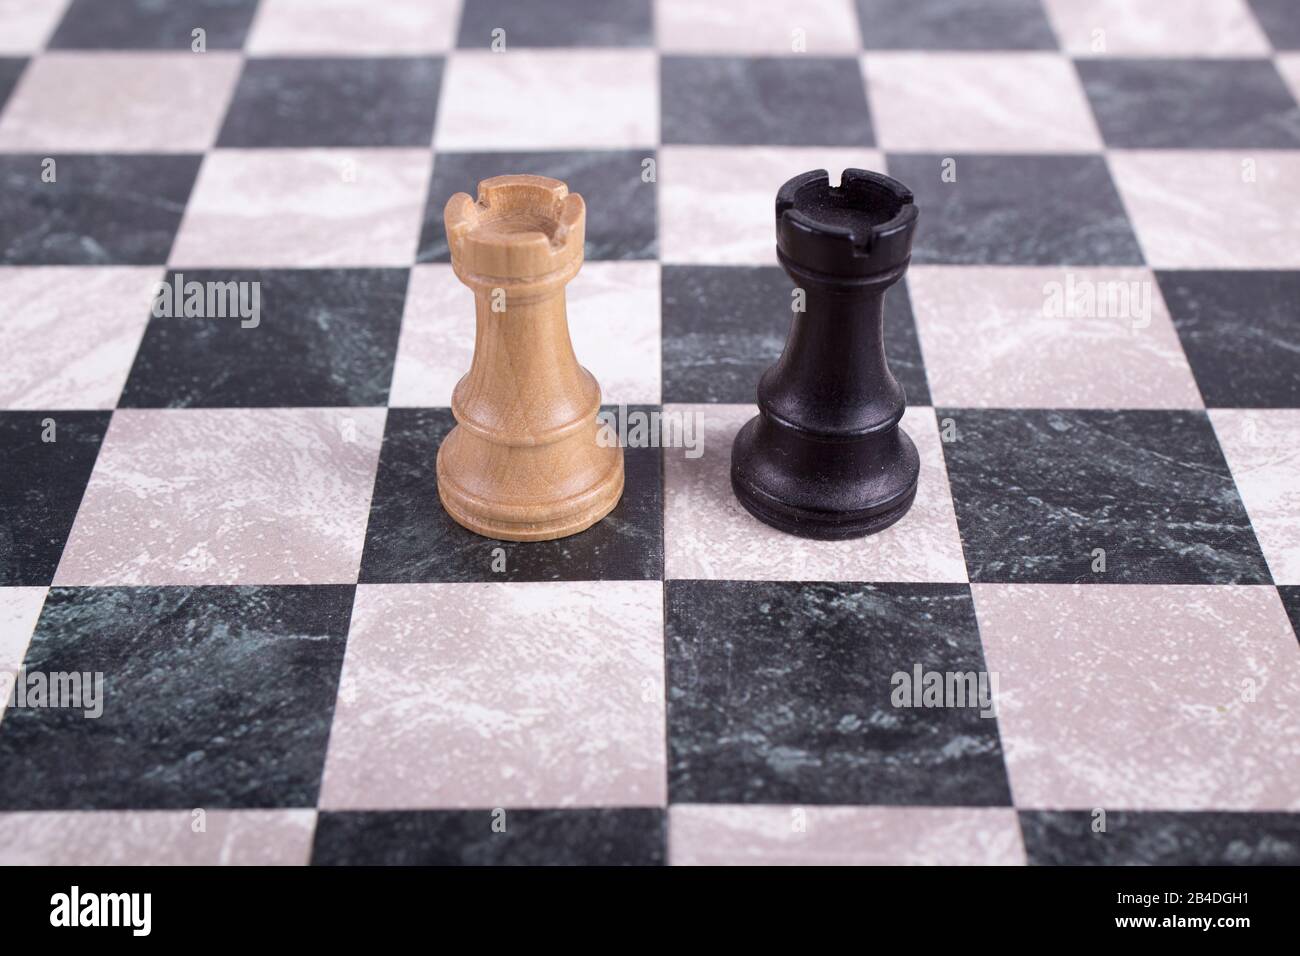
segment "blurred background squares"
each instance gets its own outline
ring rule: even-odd
[[[431,142],[442,66],[440,58],[380,58],[338,57],[327,59],[305,58],[253,59],[247,60],[217,144],[223,147],[284,147],[307,146],[334,147],[424,147]]]
[[[72,0],[49,43],[51,49],[165,49],[191,51],[198,39],[194,31],[203,30],[202,41],[207,49],[240,49],[258,5],[258,0],[86,0]]]
[[[1076,57],[1196,56],[1200,57],[1267,56],[1272,48],[1245,0],[1100,0],[1042,0],[1065,52]]]
[[[295,268],[408,266],[413,262],[432,157],[428,149],[309,150],[266,149],[262,150],[214,150],[206,158],[169,261],[173,267]]]
[[[982,0],[977,4],[954,0],[932,0],[923,4],[911,0],[856,0],[864,46],[868,49],[999,50],[1056,49],[1056,41],[1040,0]]]
[[[1076,66],[1108,146],[1143,149],[1279,149],[1300,147],[1300,107],[1270,60],[1223,60],[1191,59],[1169,60],[1111,59],[1079,61]]]
[[[857,62],[847,57],[667,57],[662,60],[663,143],[696,145],[719,144],[811,146],[874,145],[870,115]]]
[[[369,56],[403,56],[446,52],[453,44],[460,0],[384,0],[383,4],[369,0],[261,0],[255,22],[249,35],[246,50],[250,55]]]
[[[651,46],[654,34],[652,0],[620,0],[604,3],[590,3],[585,0],[549,0],[545,3],[520,3],[515,0],[464,0],[460,21],[458,47],[465,49],[502,49],[537,47],[586,48]]]
[[[947,149],[972,153],[1100,151],[1101,141],[1071,60],[1054,53],[922,53],[870,52],[862,59],[878,142],[885,150],[920,151]]]
[[[658,96],[658,59],[653,51],[600,49],[574,50],[531,50],[502,53],[461,49],[448,58],[434,142],[440,151],[625,148],[637,147],[652,151],[659,139]],[[556,91],[562,91],[566,108],[555,110]]]
[[[33,60],[0,118],[0,150],[12,152],[43,151],[155,153],[202,152],[212,145],[241,65],[237,54],[215,52],[201,56],[185,53],[94,53],[49,53]]]
[[[704,4],[688,0],[657,0],[655,7],[659,48],[666,53],[718,54],[735,53],[770,56],[852,54],[861,48],[853,0],[803,0],[794,6],[785,0],[717,0]]]

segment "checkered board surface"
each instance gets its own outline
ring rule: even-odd
[[[1289,0],[746,1],[507,4],[496,0],[0,0],[0,671],[104,674],[103,715],[11,702],[0,723],[0,860],[6,862],[445,863],[1300,863],[1300,7]],[[472,346],[472,296],[452,276],[440,214],[447,197],[495,174],[525,171],[562,178],[589,203],[587,263],[568,291],[574,345],[613,405],[700,415],[704,449],[629,447],[624,500],[582,536],[541,544],[493,543],[454,526],[436,502],[434,462]],[[910,273],[887,297],[887,349],[910,402],[903,424],[922,455],[920,494],[903,522],[870,539],[822,544],[784,535],[750,519],[728,489],[729,445],[788,329],[791,284],[774,263],[773,195],[784,179],[814,167],[883,169],[913,188],[922,214]],[[153,285],[177,271],[190,280],[259,282],[261,319],[151,317]],[[969,707],[894,707],[894,673],[996,674],[996,719]],[[1130,290],[1125,309],[1087,295]]]

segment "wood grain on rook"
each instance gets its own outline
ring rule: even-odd
[[[472,531],[492,538],[526,541],[554,539],[581,532],[609,513],[621,496],[624,480],[622,449],[597,444],[600,387],[591,374],[578,363],[569,338],[564,289],[584,262],[585,203],[560,181],[539,176],[511,175],[481,181],[477,203],[464,192],[452,196],[445,208],[445,224],[454,272],[475,293],[476,335],[471,368],[454,389],[451,408],[458,423],[441,445],[437,460],[438,496],[453,519]]]

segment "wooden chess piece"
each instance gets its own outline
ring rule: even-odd
[[[777,259],[806,296],[805,309],[795,315],[782,356],[762,377],[758,386],[759,414],[743,427],[733,443],[731,477],[735,496],[755,517],[783,531],[812,538],[841,539],[879,532],[901,518],[913,503],[919,476],[919,456],[911,439],[898,427],[905,409],[905,393],[888,368],[883,341],[883,300],[887,289],[903,277],[908,265],[918,213],[911,192],[898,181],[877,173],[846,168],[837,187],[831,187],[825,170],[803,173],[781,186],[776,199]]]
[[[463,192],[450,197],[443,216],[455,275],[475,293],[476,336],[471,368],[454,389],[451,409],[458,423],[443,441],[436,460],[439,497],[450,516],[469,530],[492,538],[522,541],[548,540],[582,532],[610,512],[620,499],[624,482],[623,450],[615,443],[598,443],[600,388],[593,376],[578,363],[570,341],[565,304],[565,286],[578,273],[584,258],[585,203],[561,181],[529,174],[494,177],[480,182],[477,202]]]

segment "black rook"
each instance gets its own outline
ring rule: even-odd
[[[779,190],[775,204],[778,260],[804,294],[804,311],[796,310],[783,353],[758,384],[759,414],[741,429],[732,448],[731,481],[737,498],[754,516],[778,529],[806,537],[832,539],[866,535],[882,530],[905,515],[915,496],[920,463],[914,444],[898,426],[905,409],[905,393],[888,368],[884,350],[883,295],[907,270],[918,212],[910,191],[898,181],[877,173],[848,168],[839,187],[831,187],[826,170],[809,171],[790,180]]]

